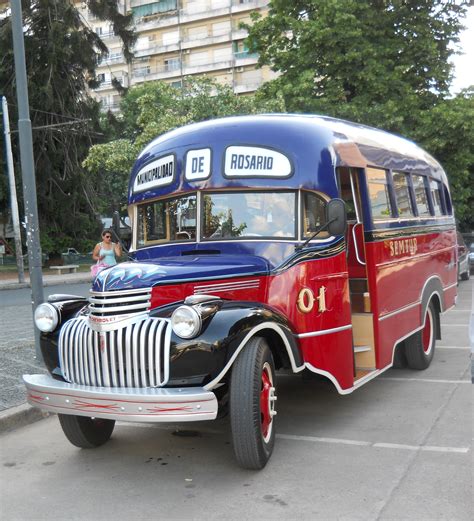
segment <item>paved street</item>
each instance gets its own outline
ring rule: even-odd
[[[0,291],[0,323],[1,327],[0,344],[0,411],[25,402],[25,391],[20,376],[27,370],[31,372],[44,371],[42,364],[36,361],[35,355],[31,298],[31,288]],[[66,284],[44,287],[45,300],[51,293],[67,293],[87,296],[91,284]]]
[[[472,417],[468,325],[471,313],[473,280],[460,284],[458,307],[443,316],[443,336],[431,366],[427,371],[391,370],[349,396],[341,396],[324,380],[281,375],[278,379],[278,437],[274,454],[266,468],[260,472],[244,471],[235,465],[231,449],[228,419],[205,423],[158,426],[117,424],[112,440],[101,448],[89,451],[76,449],[64,438],[55,416],[1,436],[1,462],[2,520],[109,520],[166,519],[207,520],[236,519],[407,520],[472,520]]]

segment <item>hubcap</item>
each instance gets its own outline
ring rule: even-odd
[[[423,349],[425,354],[429,354],[432,348],[433,340],[433,324],[432,319],[433,321],[432,313],[430,308],[428,308],[425,319],[425,324],[422,333],[422,337]]]
[[[269,364],[265,363],[262,369],[261,381],[260,400],[261,431],[265,442],[269,442],[272,432],[273,418],[276,414],[275,406],[275,402],[277,398],[275,392],[275,388],[273,385],[273,381],[271,369]]]

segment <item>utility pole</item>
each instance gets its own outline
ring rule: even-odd
[[[44,301],[41,261],[41,250],[39,236],[39,225],[37,205],[31,122],[30,117],[24,46],[24,38],[22,17],[21,0],[11,0],[11,9],[13,44],[17,98],[19,117],[18,124],[20,143],[20,157],[22,174],[28,256],[30,280],[32,292],[32,300],[33,316],[36,307]],[[37,359],[42,360],[39,331],[34,325],[35,341],[35,350]]]
[[[12,219],[14,232],[15,248],[19,283],[24,283],[25,279],[22,252],[21,234],[20,227],[17,197],[14,170],[11,142],[8,107],[6,98],[3,95],[2,100],[2,108],[4,127],[7,167],[9,181]]]

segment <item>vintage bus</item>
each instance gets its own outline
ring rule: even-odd
[[[95,447],[108,441],[116,420],[139,422],[182,422],[214,419],[229,412],[234,452],[240,466],[258,470],[266,464],[273,450],[277,409],[277,370],[314,372],[329,379],[340,394],[348,394],[395,365],[425,370],[433,358],[436,338],[440,338],[440,314],[455,305],[457,289],[456,231],[447,177],[438,162],[412,142],[380,130],[327,117],[304,115],[263,115],[225,118],[186,126],[156,138],[142,151],[133,169],[129,187],[129,215],[134,228],[131,260],[100,272],[87,299],[66,295],[53,296],[36,310],[36,325],[41,331],[42,356],[51,375],[24,375],[30,404],[57,413],[66,437],[77,447]]]

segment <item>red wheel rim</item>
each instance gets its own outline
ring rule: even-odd
[[[422,339],[423,349],[425,354],[429,354],[432,348],[433,338],[433,330],[432,317],[432,313],[430,308],[428,308],[425,319],[425,323],[424,327],[422,331]]]
[[[274,391],[271,369],[268,363],[265,363],[262,369],[261,381],[260,400],[261,431],[265,442],[268,442],[271,436],[273,420],[273,416],[277,413],[274,409],[274,403],[276,399]]]

